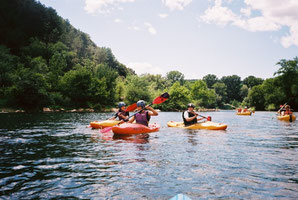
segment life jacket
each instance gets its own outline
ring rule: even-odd
[[[126,119],[118,115],[119,114],[120,114],[124,116],[129,116],[129,112],[123,111],[119,109],[119,110],[115,115],[116,119],[118,116],[119,120],[122,120],[126,122],[129,120],[127,119]]]
[[[145,111],[141,113],[136,113],[135,115],[135,119],[137,124],[141,124],[147,126],[148,126],[150,118],[150,116],[148,112],[149,111]]]
[[[284,113],[284,115],[289,115],[293,113],[289,110],[285,110]]]
[[[187,111],[184,111],[182,114],[183,121],[185,126],[187,126],[197,123],[197,119],[195,118],[191,121],[187,121],[184,116],[184,113],[187,112],[188,114],[188,116],[189,118],[194,116],[196,115]]]

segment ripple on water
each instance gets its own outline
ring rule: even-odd
[[[0,149],[1,153],[0,162],[1,177],[0,182],[0,198],[7,199],[32,199],[36,198],[47,199],[76,199],[168,199],[178,193],[183,193],[194,199],[298,199],[297,152],[298,139],[297,128],[297,121],[290,123],[282,122],[276,119],[275,113],[269,112],[257,112],[251,116],[238,116],[233,112],[200,113],[205,116],[212,116],[212,121],[226,123],[229,127],[224,131],[196,130],[186,130],[166,127],[166,123],[171,120],[176,121],[181,121],[181,113],[171,112],[161,112],[158,117],[152,117],[151,121],[161,124],[160,132],[151,133],[149,137],[113,137],[112,133],[102,134],[97,130],[87,128],[91,121],[108,119],[113,113],[82,113],[20,114],[16,115],[4,114],[0,115]]]

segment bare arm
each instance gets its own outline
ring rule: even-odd
[[[146,105],[146,109],[149,109],[147,110],[152,111],[147,113],[151,116],[157,116],[158,114],[159,113],[152,108],[153,107],[147,106]]]
[[[135,119],[135,115],[133,116],[132,116],[130,120],[129,119],[128,123],[133,123]]]

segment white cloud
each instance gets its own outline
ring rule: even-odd
[[[158,15],[160,16],[158,17],[163,18],[167,18],[168,16],[168,14],[163,13]]]
[[[191,0],[162,0],[163,4],[165,4],[165,6],[166,6],[171,10],[183,10],[184,8],[185,7],[193,1]]]
[[[139,75],[147,73],[154,74],[162,74],[163,76],[164,72],[161,68],[152,66],[152,65],[146,62],[132,62],[126,65],[130,68],[131,68]]]
[[[139,31],[140,29],[140,27],[136,26],[132,26],[127,28],[131,29],[129,30]]]
[[[134,2],[136,0],[85,0],[85,8],[84,8],[88,13],[92,14],[98,11],[103,13],[105,12],[109,12],[109,8],[112,7],[116,6],[120,3]]]
[[[150,34],[154,35],[158,34],[157,33],[156,29],[149,23],[148,22],[144,23],[145,26],[146,27]]]
[[[120,19],[115,19],[114,22],[117,23],[121,23],[124,22]]]
[[[241,8],[240,11],[244,16],[249,17],[251,14],[251,8],[247,7],[248,8]]]
[[[222,6],[222,0],[215,0],[215,3],[213,7],[209,7],[200,18],[207,23],[214,23],[221,26],[225,26],[229,24],[239,27],[252,32],[259,31],[279,31],[283,27],[289,27],[289,33],[281,38],[281,43],[284,47],[288,47],[292,45],[298,46],[298,0],[284,0],[281,2],[278,0],[244,0],[245,5],[246,3],[246,8],[241,8],[239,12],[243,14],[236,15],[232,10],[227,7]],[[251,11],[257,11],[262,14],[258,16],[251,16]]]

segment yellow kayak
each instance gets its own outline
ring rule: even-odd
[[[251,115],[253,113],[249,111],[245,112],[239,112],[235,113],[238,115]]]
[[[117,120],[106,120],[104,121],[94,121],[90,123],[90,126],[95,129],[102,129],[108,127],[114,126],[118,124],[121,121]]]
[[[296,116],[293,114],[290,116],[291,115],[278,116],[276,117],[280,120],[290,121],[290,117],[291,118],[291,121],[295,121],[296,120]]]
[[[167,123],[168,127],[174,127],[188,129],[201,129],[218,130],[225,130],[227,127],[227,125],[222,123],[217,123],[209,121],[204,122],[200,123],[197,123],[189,126],[185,126],[183,122],[178,122],[170,121]]]

